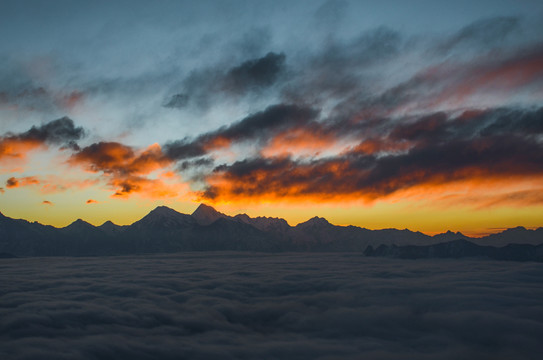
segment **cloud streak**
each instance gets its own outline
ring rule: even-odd
[[[204,107],[212,106],[214,102],[225,96],[231,101],[236,98],[253,94],[257,94],[273,86],[279,79],[282,74],[285,70],[285,61],[286,57],[284,53],[278,53],[270,52],[261,57],[247,60],[236,66],[224,69],[224,65],[217,66],[216,68],[207,68],[192,72],[189,76],[184,79],[182,88],[183,92],[172,95],[164,106],[168,108],[183,108],[193,104],[199,107]]]
[[[250,142],[254,144],[264,143],[275,134],[306,126],[314,121],[318,115],[318,111],[310,108],[287,104],[278,104],[269,107],[262,111],[252,114],[241,120],[230,125],[222,127],[215,131],[203,134],[194,139],[186,139],[169,143],[165,145],[165,153],[170,159],[181,160],[206,155],[210,152],[230,147],[233,143],[239,143]]]
[[[135,194],[153,198],[168,198],[179,196],[181,191],[186,189],[186,185],[180,182],[171,183],[166,181],[169,175],[163,171],[172,164],[172,160],[164,155],[161,148],[157,143],[142,150],[137,150],[117,142],[98,142],[81,149],[72,155],[68,162],[73,165],[78,165],[92,173],[101,173],[106,177],[108,186],[114,189],[113,197],[125,198]],[[150,178],[149,175],[156,171],[161,172],[162,178]]]
[[[0,137],[0,161],[7,159],[24,159],[29,151],[50,145],[55,145],[76,150],[78,149],[77,141],[83,138],[85,132],[82,127],[76,127],[70,118],[64,117],[38,126],[34,126],[26,132],[16,134],[8,133]]]
[[[6,188],[10,189],[13,188],[21,187],[26,186],[39,185],[40,183],[39,179],[37,177],[31,176],[29,177],[24,177],[20,178],[10,177],[6,182]]]
[[[295,159],[291,157],[252,158],[218,166],[205,178],[210,185],[201,196],[207,200],[222,201],[256,199],[326,199],[349,198],[369,201],[388,196],[400,191],[420,187],[434,187],[461,182],[475,183],[485,180],[513,182],[523,179],[540,179],[543,175],[543,148],[539,137],[543,134],[543,109],[530,110],[500,109],[478,112],[465,112],[456,116],[438,113],[418,118],[405,119],[386,129],[378,139],[370,138],[338,155],[313,159]]]

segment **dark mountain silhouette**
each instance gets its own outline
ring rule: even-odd
[[[191,214],[192,218],[196,220],[198,224],[203,225],[209,225],[219,219],[224,218],[229,218],[228,216],[215,210],[214,208],[205,204],[200,204],[198,208]]]
[[[140,220],[133,223],[130,227],[144,230],[148,229],[165,230],[170,230],[182,228],[195,225],[197,222],[195,218],[190,215],[183,214],[164,206],[159,206],[152,211]]]
[[[108,235],[113,235],[118,234],[125,230],[127,228],[124,226],[116,225],[111,221],[107,221],[102,224],[103,225],[98,226],[98,228]]]
[[[498,260],[529,261],[534,261],[543,262],[543,245],[516,244],[512,244],[502,247],[484,246],[478,245],[462,239],[426,246],[391,246],[381,245],[375,249],[371,245],[363,252],[367,256],[376,256],[409,259],[434,258],[461,258],[465,257],[488,258]]]
[[[243,213],[232,217],[219,212],[209,205],[201,204],[192,215],[183,214],[164,206],[159,206],[141,219],[128,226],[120,226],[108,221],[96,227],[80,219],[63,228],[59,228],[7,217],[0,213],[0,252],[12,256],[80,256],[132,254],[189,251],[217,251],[222,250],[245,251],[326,251],[363,252],[368,256],[382,256],[400,258],[480,257],[504,260],[532,260],[541,261],[543,238],[543,227],[533,231],[519,227],[481,238],[470,238],[460,233],[447,232],[433,236],[408,230],[389,229],[371,230],[354,226],[337,226],[320,217],[315,217],[295,226],[290,226],[284,219],[264,217],[252,218]]]
[[[479,243],[483,245],[498,246],[503,246],[507,245],[511,243],[515,243],[537,245],[542,243],[543,235],[543,228],[539,228],[534,230],[530,230],[520,226],[513,228],[507,229],[502,232],[490,235],[481,239]],[[515,239],[515,242],[510,240]]]
[[[260,217],[252,218],[245,214],[239,214],[231,218],[239,222],[245,223],[253,226],[260,230],[264,231],[268,231],[276,233],[284,234],[290,227],[286,221],[286,220],[280,218],[264,217]]]

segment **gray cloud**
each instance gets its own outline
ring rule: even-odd
[[[60,144],[70,144],[75,141],[81,139],[85,133],[84,128],[75,126],[73,120],[67,117],[65,117],[49,122],[38,127],[34,126],[26,132],[17,136],[26,139],[34,139],[49,143]]]
[[[181,108],[186,107],[189,101],[189,96],[186,94],[176,94],[171,97],[171,99],[163,106],[170,108]]]
[[[193,70],[183,81],[182,92],[173,95],[165,106],[173,108],[182,108],[192,104],[204,109],[209,106],[214,102],[225,96],[232,100],[236,97],[244,96],[253,93],[257,93],[275,84],[281,74],[285,69],[285,54],[269,52],[264,56],[257,58],[247,60],[238,65],[224,69],[224,63],[214,68],[208,68]]]
[[[382,26],[364,32],[357,36],[347,40],[331,40],[327,42],[317,51],[306,54],[304,59],[294,66],[290,80],[282,89],[282,95],[287,101],[313,103],[322,103],[332,99],[344,99],[351,94],[359,96],[370,89],[367,83],[377,69],[393,59],[395,55],[400,54],[405,40],[398,32],[390,28]]]
[[[414,261],[366,258],[350,254],[289,254],[275,255],[227,253],[215,254],[185,254],[98,258],[7,259],[2,261],[3,286],[0,301],[0,357],[8,359],[47,358],[74,359],[114,358],[118,359],[187,358],[197,359],[282,358],[313,359],[452,359],[463,358],[494,359],[538,359],[543,333],[543,319],[540,300],[543,292],[538,285],[543,274],[540,265],[533,263],[508,263],[476,260]]]
[[[320,112],[313,109],[295,105],[285,104],[278,104],[269,107],[262,111],[252,114],[241,120],[208,133],[203,134],[194,139],[185,139],[169,143],[164,146],[165,153],[172,159],[183,159],[205,155],[210,151],[224,146],[228,146],[232,143],[248,141],[253,141],[257,142],[261,140],[269,139],[272,134],[292,128],[304,126],[314,121]]]
[[[223,183],[228,183],[231,187],[208,186],[204,198],[212,199],[260,196],[271,194],[279,198],[287,196],[301,197],[308,196],[318,196],[322,198],[338,195],[355,195],[368,199],[373,199],[416,186],[428,184],[444,184],[460,180],[483,178],[511,179],[527,176],[541,176],[543,172],[543,148],[538,136],[543,132],[541,127],[543,112],[541,108],[525,110],[503,108],[471,113],[467,111],[454,117],[441,112],[396,122],[386,122],[381,133],[367,134],[361,128],[358,133],[350,127],[351,135],[363,137],[360,144],[339,155],[309,160],[305,159],[255,157],[217,166],[211,176],[220,176]],[[341,128],[330,127],[326,129],[339,137],[343,135]]]
[[[260,58],[246,61],[240,65],[233,68],[228,71],[225,77],[225,89],[229,90],[235,93],[240,93],[242,94],[252,89],[257,88],[255,89],[271,86],[277,79],[279,75],[283,70],[285,65],[285,57],[284,53],[278,54],[270,52],[268,54]]]
[[[48,122],[39,126],[33,126],[26,132],[16,134],[8,133],[0,137],[0,156],[5,155],[5,151],[9,152],[9,146],[4,151],[5,144],[13,143],[52,144],[59,145],[76,150],[78,149],[77,141],[85,136],[85,130],[81,127],[76,127],[72,119],[63,116],[62,118]]]
[[[463,48],[470,47],[479,49],[484,48],[491,48],[503,44],[505,39],[520,28],[520,18],[509,16],[501,16],[499,17],[487,18],[476,21],[462,28],[455,34],[438,46],[439,51],[449,52],[458,48]]]

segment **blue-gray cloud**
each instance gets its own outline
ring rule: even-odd
[[[397,359],[508,358],[537,359],[541,350],[540,340],[543,335],[543,319],[540,299],[543,295],[539,282],[543,274],[540,265],[533,263],[508,263],[476,260],[414,261],[365,258],[350,254],[289,254],[277,255],[227,253],[221,254],[185,254],[98,258],[2,259],[2,296],[0,300],[0,357],[7,359],[46,358],[77,359],[115,358],[120,359],[176,359],[185,357],[194,359],[285,358],[310,359]]]

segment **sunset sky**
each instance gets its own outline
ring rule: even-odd
[[[318,214],[337,225],[351,224],[372,229],[407,228],[430,234],[451,230],[477,236],[516,226],[543,227],[543,1],[536,1],[227,1],[0,1],[0,211],[7,216],[63,227],[80,217],[96,226],[109,219],[119,224],[132,223],[160,204],[190,214],[202,201],[227,214],[284,217],[292,226]]]

